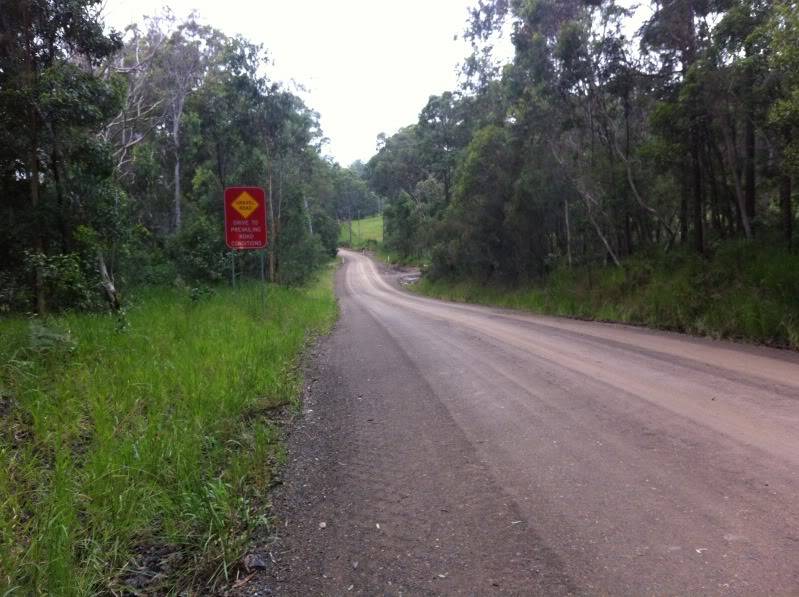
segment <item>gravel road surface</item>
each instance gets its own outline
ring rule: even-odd
[[[336,280],[342,314],[333,334],[321,342],[309,367],[305,413],[289,439],[290,462],[274,504],[281,538],[266,547],[276,563],[241,587],[242,595],[799,595],[799,354],[614,325],[582,322],[431,300],[401,291],[394,275],[361,254],[342,251],[344,262]]]

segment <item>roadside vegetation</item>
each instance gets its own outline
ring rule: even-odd
[[[214,29],[194,15],[179,21],[168,10],[117,32],[104,29],[100,0],[26,0],[4,4],[0,28],[0,595],[176,594],[185,588],[205,595],[231,575],[253,530],[266,522],[272,465],[282,459],[274,409],[296,400],[301,383],[296,362],[307,338],[328,328],[336,313],[328,264],[336,251],[339,215],[360,190],[362,214],[376,213],[377,201],[357,175],[325,158],[317,113],[272,76],[265,48]],[[232,252],[224,246],[222,198],[225,186],[256,185],[268,190],[269,247],[263,252]],[[261,263],[269,281],[265,307],[261,302]]]
[[[376,251],[382,246],[383,240],[383,218],[380,214],[353,221],[344,221],[340,223],[338,242],[340,246],[355,249],[365,249]]]
[[[99,19],[99,0],[26,0],[5,5],[0,36],[0,312],[34,312],[40,315],[69,309],[98,310],[122,308],[129,290],[140,285],[212,285],[227,281],[233,268],[244,278],[260,276],[260,263],[257,254],[233,254],[223,242],[223,188],[240,184],[264,187],[268,194],[269,243],[265,269],[270,281],[290,285],[302,284],[335,253],[343,204],[366,215],[377,212],[377,198],[354,173],[322,156],[323,135],[316,112],[271,75],[271,65],[265,48],[240,37],[232,37],[201,22],[198,16],[179,21],[168,13],[143,19],[120,32],[106,32]]]
[[[499,304],[517,304],[545,312],[636,322],[654,326],[796,346],[798,268],[796,258],[796,183],[799,167],[799,6],[795,0],[701,4],[678,0],[646,3],[632,10],[615,0],[584,3],[489,0],[476,3],[465,33],[475,52],[464,62],[460,87],[430,97],[416,121],[378,142],[378,152],[366,163],[362,174],[372,190],[384,198],[385,248],[405,260],[429,261],[421,291]],[[509,31],[514,55],[504,62],[492,53],[495,40]]]
[[[429,259],[422,255],[408,254],[398,250],[390,248],[383,240],[384,220],[382,213],[374,216],[352,221],[344,221],[340,223],[339,242],[340,247],[369,251],[377,258],[388,264],[419,267],[425,268],[429,267]],[[350,241],[350,230],[352,235]]]
[[[337,314],[330,270],[300,289],[269,286],[264,302],[259,284],[209,290],[150,289],[137,292],[118,316],[72,313],[40,320],[17,317],[0,320],[0,420],[0,594],[82,595],[99,593],[165,592],[190,587],[205,593],[232,575],[254,530],[267,524],[267,493],[274,465],[283,459],[274,409],[297,402],[301,384],[297,358],[311,335],[327,331]]]
[[[410,288],[424,295],[451,300],[520,309],[543,314],[628,323],[719,338],[727,338],[762,343],[799,350],[799,255],[784,250],[731,244],[722,248],[708,261],[688,252],[632,257],[624,262],[624,268],[562,267],[540,281],[510,286],[482,284],[474,281],[423,278]]]

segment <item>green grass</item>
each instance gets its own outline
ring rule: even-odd
[[[537,284],[509,288],[470,281],[434,280],[424,278],[414,287],[421,294],[451,300],[507,307],[552,315],[631,323],[713,337],[738,339],[799,349],[799,255],[783,250],[742,243],[730,243],[720,247],[712,258],[707,260],[685,253],[635,257],[626,261],[623,268],[561,268]]]
[[[376,257],[386,263],[395,265],[424,266],[429,265],[429,259],[425,258],[409,256],[402,256],[398,253],[387,248],[383,241],[383,215],[379,215],[352,221],[352,241],[350,245],[350,230],[349,221],[340,223],[339,240],[339,246],[358,250],[363,249],[372,251]]]
[[[377,215],[357,220],[353,220],[351,226],[352,234],[350,242],[350,223],[346,221],[340,224],[339,239],[339,245],[356,249],[365,249],[375,250],[382,245],[383,239],[383,219],[382,215]]]
[[[298,289],[270,287],[264,309],[257,284],[198,295],[175,289],[151,289],[135,297],[125,317],[94,314],[70,314],[42,320],[0,319],[0,569],[0,594],[82,595],[123,591],[133,569],[149,559],[165,577],[146,589],[175,591],[188,586],[205,593],[224,580],[242,554],[253,531],[266,523],[265,491],[271,483],[272,466],[283,458],[277,426],[270,418],[273,407],[296,402],[302,382],[297,360],[310,335],[328,330],[336,315],[331,269],[310,286]]]

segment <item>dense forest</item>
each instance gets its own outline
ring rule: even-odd
[[[229,279],[232,263],[242,275],[257,275],[257,255],[228,252],[222,234],[222,189],[229,185],[265,186],[270,198],[268,266],[270,280],[287,284],[302,283],[318,264],[335,254],[339,218],[376,211],[377,200],[357,174],[322,157],[323,137],[316,114],[285,86],[268,78],[270,63],[265,49],[239,37],[230,37],[190,17],[182,22],[168,14],[147,19],[120,32],[106,32],[100,17],[101,3],[96,0],[3,0],[0,19],[0,310],[46,312],[69,308],[92,309],[118,306],[126,289],[136,286],[166,284],[201,285]]]
[[[799,167],[799,5],[792,1],[715,0],[663,0],[632,9],[614,0],[481,0],[472,11],[466,34],[475,52],[463,65],[462,88],[431,97],[415,123],[380,141],[379,152],[368,162],[365,174],[372,189],[389,198],[385,213],[387,246],[406,257],[430,259],[432,276],[515,283],[540,277],[556,268],[596,264],[621,267],[631,255],[683,252],[709,258],[723,245],[768,246],[784,252],[795,243],[795,180]],[[510,63],[502,64],[493,56],[492,45],[500,34],[510,35],[515,53]]]

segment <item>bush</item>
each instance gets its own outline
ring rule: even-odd
[[[440,245],[435,250],[431,275],[417,286],[420,292],[433,296],[520,308],[553,314],[644,324],[649,326],[717,337],[735,338],[799,348],[799,256],[784,249],[759,245],[748,242],[728,242],[718,246],[714,255],[705,259],[691,252],[679,251],[635,256],[625,261],[623,268],[582,266],[570,269],[562,266],[532,285],[505,288],[487,287],[476,280],[453,281],[453,270],[447,268],[446,246]]]
[[[72,308],[82,310],[89,310],[98,308],[104,305],[99,289],[99,277],[95,276],[97,282],[91,282],[89,276],[95,274],[95,268],[93,263],[84,259],[77,253],[47,255],[27,250],[24,255],[25,270],[29,278],[33,279],[37,269],[41,270],[49,310],[58,311]]]
[[[221,231],[220,226],[212,222],[209,217],[203,214],[197,214],[184,224],[179,231],[168,243],[168,254],[174,263],[178,274],[187,282],[194,282],[215,283],[221,281],[226,275],[228,261],[226,256],[227,251]]]

